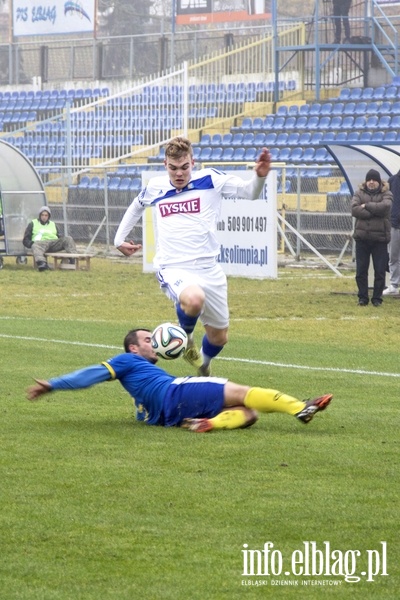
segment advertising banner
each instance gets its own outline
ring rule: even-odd
[[[13,0],[12,5],[12,13],[13,37],[26,36],[80,33],[94,32],[95,26],[95,10],[96,0]]]
[[[181,25],[189,25],[215,23],[238,21],[247,21],[271,18],[270,9],[271,0],[243,0],[241,8],[224,9],[218,10],[218,3],[207,0],[176,0],[177,4],[176,24]]]

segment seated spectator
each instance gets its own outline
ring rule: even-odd
[[[72,254],[77,252],[74,240],[69,236],[61,237],[58,228],[54,222],[50,220],[51,212],[48,206],[42,206],[39,212],[38,219],[32,220],[25,230],[23,241],[24,246],[31,249],[39,271],[50,270],[44,253],[51,252],[63,252]],[[70,259],[72,265],[75,259]]]

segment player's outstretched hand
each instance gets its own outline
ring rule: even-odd
[[[51,387],[48,381],[35,379],[36,384],[27,388],[26,392],[27,394],[27,399],[33,401],[38,399],[42,395],[47,393],[51,391]]]
[[[270,171],[271,165],[271,156],[267,148],[263,147],[261,153],[256,161],[255,170],[259,177],[266,177]]]
[[[136,244],[131,240],[128,242],[123,242],[118,248],[119,251],[126,256],[130,256],[142,248],[142,244]]]

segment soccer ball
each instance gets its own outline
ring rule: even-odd
[[[167,322],[159,325],[155,328],[151,336],[152,342],[152,346],[157,356],[166,360],[176,359],[184,353],[187,347],[188,337],[186,333],[179,325]]]

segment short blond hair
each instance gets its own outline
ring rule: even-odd
[[[185,155],[189,154],[193,158],[193,149],[190,140],[182,136],[178,136],[170,140],[167,144],[165,150],[165,157],[167,158],[178,159]]]

